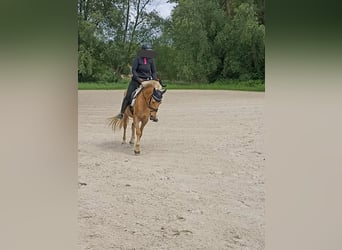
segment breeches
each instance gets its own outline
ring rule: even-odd
[[[133,80],[131,80],[130,84],[129,84],[125,98],[129,104],[131,101],[131,96],[134,91],[140,86],[140,83],[136,82],[138,81]]]

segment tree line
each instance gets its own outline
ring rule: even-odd
[[[130,66],[142,43],[150,43],[158,54],[156,61],[158,76],[163,79],[191,82],[214,82],[219,80],[234,79],[246,80],[257,79],[264,79],[265,61],[265,48],[264,44],[265,36],[265,0],[169,0],[170,3],[176,4],[169,18],[163,18],[152,8],[154,0],[78,0],[78,78],[80,82],[114,82],[119,80],[124,76],[130,74]]]

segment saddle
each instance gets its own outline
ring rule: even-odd
[[[133,92],[131,96],[131,102],[130,107],[133,108],[135,101],[135,100],[137,96],[143,88],[143,86],[141,85],[134,91]]]

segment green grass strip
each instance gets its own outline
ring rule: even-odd
[[[252,91],[261,91],[261,92],[265,91],[265,85],[263,81],[259,80],[255,80],[251,81],[224,81],[212,83],[189,83],[162,81],[167,84],[167,89],[175,89],[181,90],[187,89],[196,90],[194,89],[201,90],[229,90]],[[78,90],[116,90],[127,89],[129,82],[119,82],[117,83],[78,83]]]

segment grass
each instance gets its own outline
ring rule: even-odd
[[[122,83],[124,82],[112,83],[83,83],[83,82],[78,84],[78,89],[81,90],[115,90],[126,89],[128,86],[128,82]]]
[[[265,86],[264,81],[260,80],[256,80],[242,81],[232,80],[220,81],[213,83],[194,83],[176,82],[166,81],[162,81],[167,84],[167,89],[191,89],[214,90],[229,90],[252,91],[261,91],[261,92],[265,91]],[[115,83],[79,83],[78,88],[80,90],[116,90],[125,89],[128,87],[129,81],[122,81]]]

